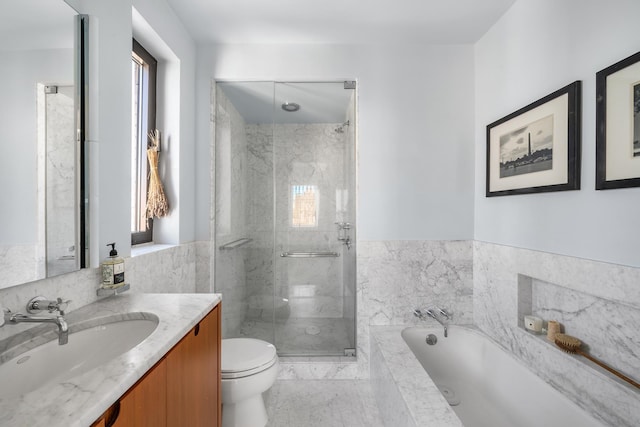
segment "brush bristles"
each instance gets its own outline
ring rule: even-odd
[[[563,350],[569,353],[575,353],[579,349],[581,345],[581,341],[577,338],[561,333],[555,334],[555,344]]]

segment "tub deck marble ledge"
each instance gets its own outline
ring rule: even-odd
[[[401,333],[408,325],[402,326],[371,326],[372,346],[372,377],[373,391],[378,403],[385,402],[397,402],[392,408],[387,408],[383,416],[385,420],[385,425],[397,425],[416,426],[423,425],[449,427],[463,427],[463,424],[403,339]],[[405,408],[398,407],[404,402]]]

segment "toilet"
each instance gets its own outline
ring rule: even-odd
[[[249,338],[222,339],[221,374],[222,427],[263,427],[267,424],[268,418],[262,395],[266,391],[273,385],[276,379],[278,367],[278,359],[275,346],[265,341]]]

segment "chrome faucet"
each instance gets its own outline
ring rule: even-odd
[[[444,338],[448,337],[448,325],[443,322],[440,317],[443,317],[447,320],[451,320],[451,315],[446,309],[442,309],[438,307],[430,308],[424,311],[418,309],[414,309],[413,314],[422,320],[424,320],[426,316],[430,317],[434,319],[443,326],[444,330]]]
[[[435,309],[436,310],[437,310],[439,314],[446,318],[448,320],[452,319],[451,318],[451,316],[446,309],[443,309],[436,306]]]
[[[48,300],[41,296],[39,296],[30,300],[27,306],[27,312],[31,314],[13,313],[8,309],[3,308],[3,319],[1,326],[5,323],[15,324],[22,323],[55,323],[58,327],[59,345],[63,345],[68,343],[68,326],[64,317],[65,312],[70,300],[64,301],[60,298],[56,300]],[[52,314],[58,312],[53,316],[40,315],[42,316],[33,315],[45,310]]]
[[[413,312],[414,316],[418,317],[419,319],[424,320],[424,315],[420,309],[414,309]]]

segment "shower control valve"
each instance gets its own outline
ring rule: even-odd
[[[348,222],[335,222],[338,228],[338,235],[337,240],[343,242],[343,244],[347,246],[347,249],[350,249],[352,244],[351,239],[349,233],[350,228],[351,230],[351,224]]]

